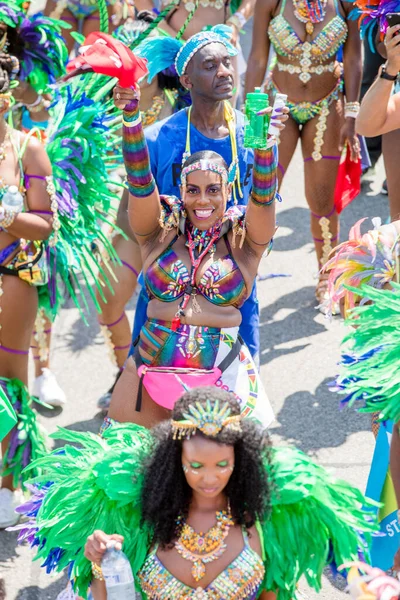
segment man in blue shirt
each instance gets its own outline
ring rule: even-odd
[[[230,56],[222,44],[210,44],[198,50],[192,57],[180,81],[190,92],[192,103],[191,111],[183,109],[170,117],[147,128],[145,133],[150,155],[152,171],[159,190],[164,194],[180,196],[180,174],[183,154],[187,149],[190,154],[203,150],[212,150],[223,156],[229,166],[232,162],[234,155],[229,128],[230,111],[226,108],[225,101],[231,99],[233,92],[233,69]],[[238,198],[239,204],[247,204],[251,188],[253,160],[253,151],[244,147],[244,116],[239,112],[234,110],[235,120],[234,126],[240,177],[243,198]],[[259,349],[259,308],[254,285],[251,295],[241,309],[242,317],[240,333],[257,362]],[[137,338],[145,321],[148,298],[143,286],[136,309],[133,333],[133,341]]]

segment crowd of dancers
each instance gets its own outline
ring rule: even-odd
[[[109,543],[123,549],[131,565],[137,590],[145,598],[223,600],[293,598],[302,575],[319,592],[323,567],[347,565],[353,597],[398,598],[399,583],[359,563],[356,575],[348,565],[358,559],[369,562],[369,546],[377,529],[375,504],[352,485],[335,478],[295,448],[272,448],[267,429],[275,418],[258,371],[259,323],[256,281],[260,261],[271,249],[276,228],[275,207],[283,178],[300,139],[304,162],[305,192],[319,273],[315,303],[328,317],[342,312],[350,329],[334,389],[348,402],[372,414],[375,430],[383,420],[393,422],[390,469],[396,496],[400,503],[400,426],[398,333],[400,311],[398,189],[391,151],[400,123],[396,87],[400,64],[400,3],[329,0],[165,0],[159,5],[145,0],[48,0],[44,12],[35,14],[26,0],[0,0],[0,438],[2,442],[0,528],[17,527],[20,540],[34,547],[47,572],[67,570],[69,584],[59,598],[108,598],[101,562]],[[35,403],[61,407],[67,400],[50,367],[51,327],[66,300],[73,300],[84,320],[91,309],[96,312],[117,373],[112,387],[98,400],[105,417],[99,434],[60,431],[65,446],[52,451],[48,437],[36,420]],[[339,212],[359,191],[361,172],[370,166],[366,141],[361,135],[393,134],[384,147],[392,221],[362,234],[359,222],[353,226],[348,240],[339,244]],[[260,144],[249,144],[247,96],[257,88],[265,88],[271,103],[256,113],[265,123]],[[360,106],[364,38],[371,53],[380,53],[386,60]],[[254,16],[252,47],[245,73],[240,43],[243,27]],[[132,332],[125,308],[140,283]],[[29,393],[28,366],[30,351],[35,362],[35,380]],[[271,108],[278,93],[286,96],[285,106]]]

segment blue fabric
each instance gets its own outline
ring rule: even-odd
[[[145,134],[150,153],[151,167],[157,185],[161,193],[180,197],[179,187],[182,156],[185,150],[187,123],[187,113],[185,109],[147,128]],[[240,328],[240,334],[256,361],[259,350],[259,307],[255,283],[251,295],[241,308],[242,320]],[[252,182],[253,156],[253,150],[244,148],[244,115],[236,110],[237,124],[237,145],[242,188],[244,195],[243,199],[239,200],[240,204],[247,204]],[[205,137],[191,124],[190,140],[192,153],[203,150],[210,150],[219,153],[229,165],[232,161],[231,143],[229,137],[215,140]],[[132,338],[134,342],[137,338],[146,319],[148,297],[143,286],[137,302]]]

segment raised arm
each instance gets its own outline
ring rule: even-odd
[[[151,171],[149,154],[143,130],[139,108],[140,91],[116,86],[114,90],[114,101],[117,107],[123,109],[123,153],[129,192],[129,199],[128,212],[130,225],[139,244],[144,244],[157,230],[161,210],[159,193],[153,177]]]
[[[253,184],[251,196],[246,212],[246,226],[247,234],[246,239],[256,254],[262,255],[274,235],[275,229],[275,199],[277,188],[277,150],[275,145],[271,148],[266,150],[254,150]]]
[[[254,90],[254,88],[262,85],[267,67],[269,54],[270,44],[267,30],[276,3],[275,0],[257,0],[255,5],[252,42],[252,46],[247,67],[245,87],[245,94]]]
[[[361,109],[356,122],[356,126],[358,133],[370,137],[381,135],[400,128],[400,93],[392,95],[394,81],[388,80],[378,77],[365,95],[361,105]],[[386,53],[387,57],[386,72],[389,76],[396,76],[400,70],[400,38],[395,35],[400,29],[400,24],[388,29],[385,41]]]

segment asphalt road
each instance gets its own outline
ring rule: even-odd
[[[373,448],[373,438],[370,428],[370,418],[350,411],[338,412],[338,398],[328,391],[327,384],[336,374],[340,343],[345,331],[342,320],[338,317],[329,323],[315,308],[314,293],[317,271],[309,230],[309,215],[305,201],[301,158],[298,152],[287,173],[282,192],[283,202],[278,208],[278,229],[272,254],[262,262],[260,274],[284,275],[260,281],[258,287],[261,312],[261,374],[278,419],[271,430],[276,444],[295,444],[330,470],[364,490]],[[80,431],[98,431],[102,419],[96,410],[96,401],[112,382],[114,373],[100,336],[96,318],[92,318],[88,327],[84,325],[76,309],[71,305],[65,307],[56,323],[52,351],[52,367],[68,396],[68,403],[63,411],[41,411],[40,420],[50,433],[60,426]],[[45,574],[37,562],[31,562],[35,554],[25,546],[16,547],[16,533],[0,532],[0,576],[6,580],[7,600],[54,600],[66,581],[63,575],[50,576]],[[383,177],[382,167],[378,167],[375,179],[342,215],[342,240],[346,237],[351,225],[364,216],[379,216],[384,220],[388,215],[387,198],[378,194]],[[319,597],[328,600],[345,598],[342,581],[333,582],[324,576],[324,585]],[[311,598],[318,596],[302,585],[301,589]],[[134,299],[129,306],[129,317],[134,315]]]

